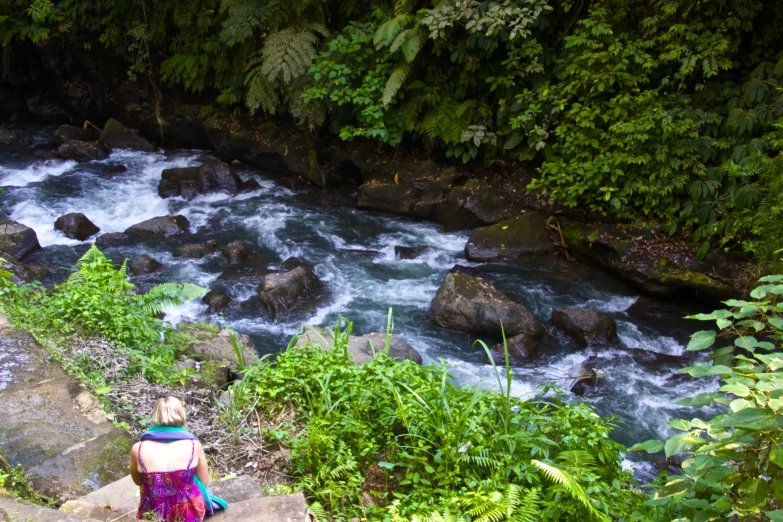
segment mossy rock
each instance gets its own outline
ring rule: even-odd
[[[472,233],[465,247],[465,255],[469,260],[478,261],[490,261],[500,259],[516,259],[534,255],[540,255],[554,252],[554,247],[550,237],[546,221],[540,212],[531,211],[516,217],[502,221],[494,225],[475,229]]]

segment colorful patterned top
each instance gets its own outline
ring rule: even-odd
[[[186,469],[166,472],[147,472],[141,457],[141,443],[138,450],[138,460],[144,474],[144,480],[141,490],[141,500],[136,518],[164,522],[203,522],[205,515],[205,503],[202,495],[194,481],[195,468],[191,469],[195,450],[195,442],[192,441],[193,446],[190,460]]]

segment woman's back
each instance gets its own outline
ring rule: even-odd
[[[199,463],[199,457],[196,453],[197,443],[191,439],[166,443],[143,441],[134,447],[139,466],[143,475],[141,489],[141,497],[137,519],[148,519],[166,522],[201,522],[205,515],[205,505],[203,497],[194,481],[194,476]],[[204,455],[199,445],[199,453]]]

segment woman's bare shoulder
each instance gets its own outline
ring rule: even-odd
[[[139,450],[140,442],[135,442],[137,443],[133,444],[130,451],[131,455],[137,455]]]

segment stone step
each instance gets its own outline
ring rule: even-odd
[[[104,521],[114,520],[125,514],[132,514],[119,520],[129,520],[134,519],[139,500],[139,490],[129,475],[100,489],[73,501],[66,502],[60,509],[61,511],[85,516]],[[243,475],[228,480],[211,483],[209,487],[215,495],[229,502],[230,506],[248,501],[266,497],[266,492],[248,476]]]
[[[35,489],[51,498],[55,498],[62,502],[80,497],[118,480],[128,472],[130,448],[136,440],[123,428],[116,428],[111,431],[88,440],[76,444],[28,469],[27,474],[32,480],[32,484]]]
[[[59,511],[28,503],[7,495],[0,494],[0,522],[5,522],[1,513],[5,512],[8,522],[27,522],[31,521],[40,522],[100,522],[94,519],[85,518],[81,516],[64,513]]]
[[[81,442],[112,431],[114,427],[108,420],[102,410],[87,392],[78,380],[68,376],[56,362],[50,360],[48,352],[27,332],[5,328],[0,335],[0,436],[0,451],[11,465],[20,465],[26,468],[33,466],[46,459]]]
[[[306,503],[302,493],[296,494],[252,499],[230,505],[226,511],[218,513],[209,519],[212,521],[229,522],[306,522],[308,512]]]

